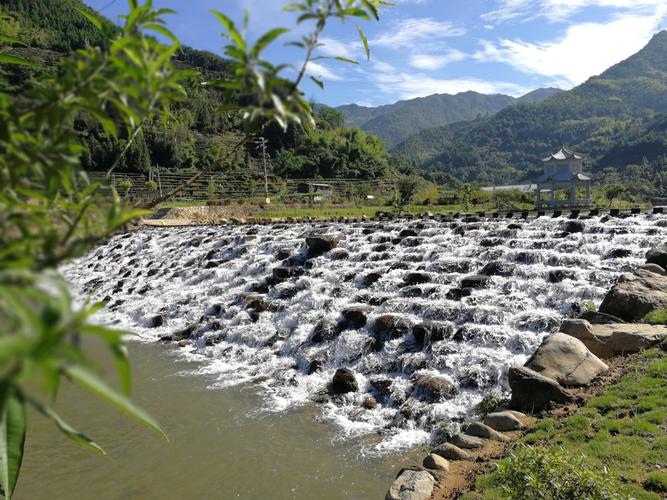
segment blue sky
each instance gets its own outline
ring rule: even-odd
[[[310,65],[309,72],[326,82],[324,92],[309,82],[303,90],[311,99],[331,105],[352,103],[375,106],[436,93],[454,93],[470,90],[486,93],[502,93],[518,96],[536,88],[551,86],[569,89],[631,55],[643,47],[655,32],[667,28],[667,0],[393,0],[399,5],[385,10],[379,23],[361,22],[371,47],[371,60],[366,62],[354,23],[331,23],[322,41],[321,55],[345,56],[362,62],[358,66],[322,59]],[[282,12],[280,0],[154,0],[154,5],[172,7],[178,14],[169,18],[169,25],[185,44],[222,54],[224,41],[220,36],[220,27],[209,12],[216,9],[240,21],[244,7],[250,11],[250,36],[256,36],[274,26],[294,27],[293,16]],[[98,9],[106,7],[102,13],[113,19],[127,10],[126,0],[84,0],[89,5]],[[278,43],[266,54],[274,62],[297,63],[300,53]],[[284,37],[284,42],[296,38],[309,26],[302,26]]]

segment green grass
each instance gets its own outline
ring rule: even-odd
[[[667,325],[667,308],[660,308],[650,312],[643,318],[643,322],[656,325]]]
[[[617,383],[609,387],[605,394],[594,398],[572,416],[559,422],[552,418],[545,418],[532,427],[519,442],[551,453],[561,448],[568,454],[585,457],[586,462],[602,470],[605,466],[609,469],[617,490],[624,497],[659,500],[667,489],[667,474],[664,470],[667,459],[667,354],[658,350],[646,351],[640,361]],[[476,491],[469,493],[465,498],[474,499],[490,499],[503,498],[503,494],[498,485],[498,472],[478,478]],[[502,463],[507,464],[509,459],[503,459]]]

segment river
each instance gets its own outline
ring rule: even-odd
[[[83,449],[60,434],[53,424],[33,412],[29,414],[30,429],[23,468],[16,495],[16,499],[92,499],[151,498],[338,499],[381,498],[401,464],[416,459],[405,454],[374,458],[361,457],[345,442],[336,442],[336,429],[318,421],[313,406],[282,413],[259,414],[260,397],[252,387],[210,390],[205,376],[182,376],[182,372],[197,369],[196,364],[178,360],[170,347],[132,343],[129,347],[134,379],[134,399],[160,421],[169,436],[169,443],[150,430],[75,387],[64,383],[55,408],[70,423],[96,440],[107,452],[106,457]]]

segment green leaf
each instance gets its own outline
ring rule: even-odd
[[[168,441],[168,438],[158,422],[145,411],[134,404],[130,399],[111,388],[90,371],[80,366],[72,366],[65,368],[65,373],[74,381],[115,406],[159,433]]]
[[[365,34],[360,27],[357,26],[357,30],[362,42],[364,47],[367,60],[370,60],[370,51],[368,42],[367,38]]]
[[[237,30],[232,20],[223,14],[217,11],[213,10],[211,12],[219,21],[227,31],[231,40],[236,46],[242,50],[246,49],[247,45],[245,41],[241,35]]]
[[[47,418],[53,421],[60,430],[70,439],[80,445],[91,449],[102,454],[107,454],[104,450],[91,439],[86,436],[72,427],[50,408],[45,406],[36,400],[28,399],[28,402],[40,413]]]
[[[144,28],[161,34],[170,40],[175,44],[179,44],[180,43],[178,39],[170,30],[159,24],[155,23],[147,23]]]
[[[354,64],[358,65],[360,63],[357,61],[342,57],[335,57],[334,59],[338,61]]]
[[[320,87],[320,89],[324,89],[324,83],[320,80],[312,76],[309,76],[309,77],[314,83]]]
[[[11,64],[30,66],[33,66],[33,64],[25,59],[15,56],[0,53],[0,63]]]
[[[6,387],[0,399],[0,478],[6,499],[11,500],[14,492],[22,462],[26,431],[26,420],[24,402],[12,386]]]
[[[85,17],[85,18],[100,30],[103,30],[103,24],[101,19],[97,16],[91,12],[85,9],[81,8],[75,7],[75,10]]]
[[[253,47],[252,52],[255,57],[259,55],[261,52],[263,50],[276,39],[280,36],[290,31],[284,28],[276,28],[269,31],[260,37],[257,41]]]

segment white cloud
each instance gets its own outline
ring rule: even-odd
[[[552,21],[561,21],[567,19],[582,10],[589,7],[595,7],[626,10],[629,14],[647,14],[665,7],[665,0],[499,0],[497,9],[481,15],[483,19],[494,22],[503,22],[517,19],[526,20],[544,17]]]
[[[323,65],[316,62],[310,61],[307,67],[307,74],[316,78],[331,81],[341,81],[345,79],[339,74],[334,72],[327,67]]]
[[[591,76],[599,73],[635,53],[645,45],[659,26],[663,15],[667,9],[667,4],[663,4],[660,10],[650,15],[617,16],[607,23],[583,23],[570,26],[563,37],[557,40],[544,43],[535,43],[518,40],[503,39],[498,42],[483,41],[483,49],[475,54],[474,58],[481,62],[501,62],[506,63],[525,73],[537,74],[567,81],[571,86],[581,83]]]
[[[440,69],[451,63],[464,60],[467,56],[462,52],[456,49],[450,49],[441,54],[416,54],[411,56],[409,64],[413,67],[422,70],[435,70]]]
[[[325,37],[320,39],[320,45],[318,48],[318,53],[328,57],[344,57],[350,59],[358,58],[363,52],[362,46],[360,42],[347,42],[332,38]]]
[[[450,37],[456,37],[464,35],[466,31],[462,28],[456,26],[452,23],[447,21],[440,21],[430,18],[410,18],[404,20],[397,24],[381,35],[371,41],[371,45],[384,46],[394,48],[412,48],[417,47],[425,42],[430,42]]]
[[[385,93],[403,99],[409,99],[442,93],[453,94],[470,90],[485,94],[503,93],[518,96],[522,95],[532,89],[508,82],[496,81],[488,81],[472,78],[442,79],[433,78],[426,75],[400,72],[377,72],[371,76],[380,90]]]

